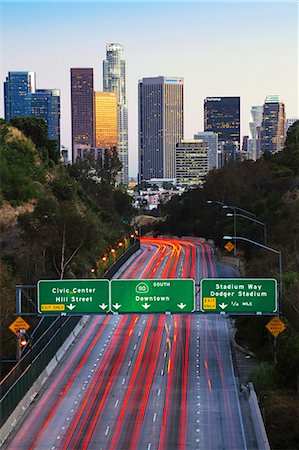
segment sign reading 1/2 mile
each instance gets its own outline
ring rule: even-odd
[[[233,279],[201,279],[201,310],[206,313],[214,313],[223,312],[232,314],[235,313],[263,313],[272,314],[277,312],[277,281],[274,279],[242,279],[237,278]]]
[[[190,279],[164,279],[156,280],[152,279],[136,280],[111,280],[111,310],[119,313],[134,312],[138,313],[142,312],[153,313],[176,312],[192,312],[194,309],[195,294],[194,289],[194,280]]]
[[[38,309],[40,313],[45,314],[77,313],[82,314],[96,314],[105,312],[109,310],[109,280],[103,279],[99,280],[42,280],[38,282]]]

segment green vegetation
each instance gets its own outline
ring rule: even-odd
[[[287,325],[286,330],[278,336],[275,347],[273,338],[265,327],[270,317],[238,317],[236,321],[238,342],[242,343],[254,351],[261,363],[252,376],[265,412],[267,428],[272,448],[278,449],[297,448],[299,440],[298,411],[299,376],[299,120],[289,130],[283,152],[275,155],[268,154],[256,162],[249,161],[233,163],[221,169],[210,172],[203,188],[190,190],[180,197],[176,196],[161,209],[165,219],[154,227],[157,234],[192,235],[213,239],[223,254],[228,255],[224,248],[223,235],[233,235],[233,217],[226,217],[226,213],[232,210],[224,209],[218,203],[208,204],[208,200],[236,206],[250,211],[256,214],[257,218],[267,224],[269,247],[282,250],[283,268],[283,296],[281,305],[282,319]],[[238,245],[238,255],[245,269],[242,275],[248,277],[275,277],[279,280],[279,269],[277,255],[241,241]],[[237,234],[263,243],[263,227],[237,216]]]
[[[5,345],[2,349],[4,355],[12,355],[15,351],[15,344],[13,334],[7,327],[15,320],[15,284],[35,284],[39,279],[60,278],[87,278],[101,275],[113,258],[103,264],[102,257],[109,254],[112,247],[116,248],[119,241],[123,242],[123,246],[118,252],[123,251],[130,243],[126,237],[131,234],[130,224],[133,214],[130,197],[116,186],[116,176],[121,167],[115,151],[107,151],[103,158],[97,160],[91,159],[80,161],[67,168],[60,162],[55,143],[47,138],[47,130],[43,120],[34,118],[15,118],[12,122],[14,126],[2,120],[0,124],[1,192],[1,262],[0,266],[2,282],[0,293],[2,302],[1,321],[1,331]]]

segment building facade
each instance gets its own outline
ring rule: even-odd
[[[252,106],[251,111],[252,121],[249,125],[251,134],[251,139],[249,139],[248,146],[247,159],[256,161],[261,155],[261,127],[263,115],[263,106],[259,105],[255,105],[257,106]]]
[[[194,187],[204,184],[205,178],[209,171],[209,147],[207,142],[201,139],[195,139],[193,140],[183,140],[176,145],[176,181],[178,186],[185,187]]]
[[[261,152],[262,154],[266,152],[275,153],[283,150],[285,141],[286,133],[286,125],[285,106],[283,102],[278,95],[272,95],[266,97],[265,102],[263,106],[263,115],[261,127]]]
[[[56,89],[38,89],[33,93],[27,94],[25,101],[25,115],[44,119],[47,125],[48,129],[48,135],[49,139],[56,140],[57,144],[57,148],[60,149],[60,90]]]
[[[22,117],[26,116],[26,98],[29,93],[34,93],[36,84],[35,77],[35,72],[9,72],[4,83],[4,96],[5,118],[8,122],[14,117]]]
[[[207,97],[204,101],[204,131],[212,131],[218,134],[218,138],[219,142],[223,142],[225,144],[230,144],[237,143],[237,151],[240,151],[240,97]]]
[[[118,156],[123,166],[121,175],[122,183],[127,185],[129,180],[128,179],[128,113],[126,89],[126,62],[124,58],[124,46],[116,43],[106,44],[106,58],[103,62],[103,92],[116,92],[118,99],[118,142],[117,146],[118,152]]]
[[[14,117],[34,117],[44,119],[48,130],[48,138],[56,141],[58,150],[60,147],[60,91],[57,89],[36,89],[36,76],[35,72],[9,72],[4,83],[4,93],[5,115],[5,119],[9,121]]]
[[[94,87],[93,68],[71,68],[71,111],[72,133],[72,161],[75,162],[77,157],[77,153],[76,149],[85,145],[92,147],[94,146]]]
[[[207,143],[208,148],[209,152],[209,170],[216,169],[218,168],[218,134],[213,132],[199,132],[194,135],[194,139],[197,140],[202,140],[202,141]]]
[[[95,143],[95,147],[102,147],[106,148],[117,147],[118,143],[118,123],[117,116],[118,118],[117,109],[118,111],[117,102],[117,93],[113,92],[94,92],[94,117]]]
[[[183,91],[184,83],[183,78],[170,78],[159,76],[160,77],[144,78],[139,81],[138,93],[139,119],[139,181],[147,180],[153,178],[175,178],[176,168],[176,144],[183,139]]]

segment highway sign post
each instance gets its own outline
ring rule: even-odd
[[[277,314],[277,281],[274,279],[246,279],[236,278],[234,279],[201,279],[201,297],[200,308],[202,312],[209,313],[226,313],[235,314],[242,313],[243,315],[250,314]]]
[[[128,313],[128,312],[137,313],[161,313],[170,312],[174,313],[183,312],[189,313],[194,311],[195,307],[195,293],[194,288],[195,284],[193,279],[162,279],[156,280],[152,279],[136,280],[131,280],[111,280],[111,312]]]
[[[38,311],[43,314],[95,314],[104,313],[109,311],[109,280],[104,279],[96,280],[84,279],[86,280],[40,280],[38,283]]]

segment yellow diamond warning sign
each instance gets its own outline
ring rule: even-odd
[[[227,251],[231,252],[234,248],[234,244],[233,243],[229,241],[224,247]]]
[[[216,297],[204,297],[203,300],[203,308],[205,309],[212,310],[216,310]]]
[[[271,332],[273,336],[277,337],[279,334],[285,330],[286,326],[278,316],[275,316],[266,326],[267,329]]]
[[[30,326],[23,318],[19,316],[9,327],[10,330],[17,335],[20,329],[24,329],[27,330],[31,327]]]

